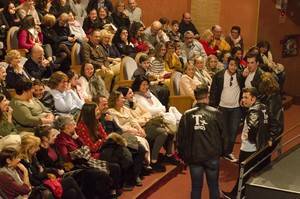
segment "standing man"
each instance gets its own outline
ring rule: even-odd
[[[247,88],[251,87],[255,87],[258,91],[258,87],[261,81],[261,75],[263,74],[263,70],[259,67],[258,54],[257,54],[254,52],[249,52],[251,53],[247,53],[246,56],[247,67],[243,72],[243,76],[246,77],[245,83],[245,87]]]
[[[207,85],[201,85],[196,88],[194,92],[197,102],[196,107],[185,112],[180,121],[178,132],[177,147],[179,155],[182,159],[189,167],[191,176],[192,184],[191,199],[197,199],[201,198],[201,193],[203,185],[203,177],[204,171],[206,176],[209,189],[210,197],[212,199],[219,198],[219,158],[227,147],[227,134],[223,128],[223,118],[220,111],[208,105],[209,98]]]
[[[129,17],[130,23],[137,22],[138,22],[142,23],[142,19],[141,21],[142,16],[142,12],[141,8],[137,7],[137,5],[136,0],[128,0],[128,8],[124,11],[127,16]]]
[[[225,154],[225,159],[226,159],[232,162],[237,162],[237,160],[232,153],[237,134],[238,129],[241,119],[241,115],[240,100],[243,86],[244,88],[244,78],[238,70],[237,72],[238,61],[232,57],[228,57],[228,68],[223,70],[219,72],[214,75],[211,87],[210,92],[209,104],[214,107],[218,108],[223,114],[224,118],[224,127],[228,133],[229,142],[228,147]]]
[[[257,102],[258,93],[257,89],[253,87],[248,88],[244,88],[242,98],[242,105],[248,109],[244,122],[244,126],[242,131],[241,140],[241,145],[239,157],[239,161],[240,163],[244,161],[253,154],[259,150],[267,144],[270,139],[270,136],[268,132],[269,128],[268,117],[268,111],[266,106],[258,101]],[[236,198],[237,193],[238,189],[238,179],[233,189],[230,193],[225,193],[225,198]],[[246,182],[248,178],[244,178],[243,182]]]

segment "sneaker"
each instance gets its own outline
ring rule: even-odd
[[[171,156],[167,156],[167,154],[164,158],[164,162],[174,165],[179,165],[182,163],[180,161],[176,159],[173,155]]]
[[[165,166],[160,164],[161,163],[155,162],[157,163],[151,163],[150,166],[151,166],[153,171],[158,172],[165,172],[166,170]]]
[[[228,160],[233,163],[237,163],[238,161],[237,157],[236,159],[235,157],[232,153],[230,154],[229,154],[223,157],[227,160]]]
[[[136,186],[142,186],[142,184],[143,186],[142,181],[140,177],[137,177],[136,182]]]

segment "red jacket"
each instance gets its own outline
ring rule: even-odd
[[[149,48],[148,44],[144,41],[143,40],[139,40],[135,38],[131,38],[131,42],[134,46],[137,52],[146,52]]]
[[[27,30],[20,30],[18,34],[18,44],[19,48],[26,49],[30,50],[35,44],[35,43],[39,43],[42,44],[43,42],[43,36],[41,32],[38,33],[38,38],[35,42],[35,40],[31,33]]]
[[[98,123],[98,133],[101,138],[96,141],[93,141],[93,140],[89,134],[89,131],[87,127],[83,121],[81,121],[77,124],[76,131],[76,132],[83,142],[83,144],[88,146],[90,150],[92,155],[95,159],[99,159],[100,155],[99,150],[102,145],[106,139],[107,138],[107,134],[104,129],[101,123]]]
[[[212,55],[210,54],[216,55],[216,50],[210,46],[210,45],[207,41],[203,40],[199,40],[203,47],[207,55],[207,56]]]

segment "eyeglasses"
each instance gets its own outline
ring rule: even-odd
[[[233,76],[231,76],[230,79],[230,87],[231,87],[233,83],[232,84],[233,80]]]

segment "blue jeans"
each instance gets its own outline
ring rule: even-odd
[[[231,108],[219,107],[219,109],[222,113],[224,118],[224,129],[226,133],[227,131],[228,137],[228,147],[225,153],[227,155],[231,153],[232,153],[236,138],[239,125],[241,121],[241,108],[239,107],[235,108]]]
[[[203,175],[205,171],[205,173],[207,182],[209,190],[210,199],[219,199],[219,158],[215,158],[208,160],[200,163],[196,165],[189,165],[190,172],[192,183],[191,199],[200,199],[203,185]]]

